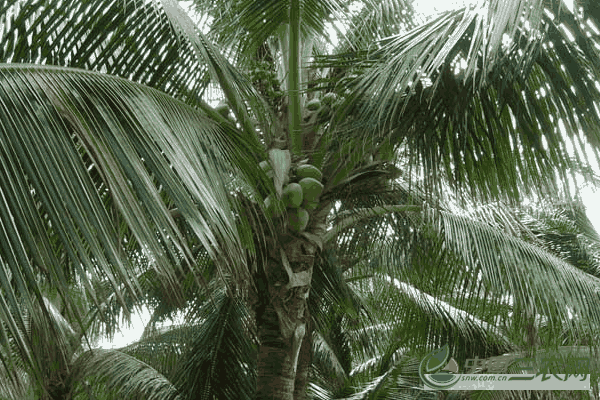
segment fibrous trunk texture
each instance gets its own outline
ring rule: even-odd
[[[295,396],[303,396],[307,377],[306,356],[308,339],[307,328],[310,319],[307,307],[307,303],[316,249],[314,245],[304,239],[292,236],[282,236],[272,243],[268,251],[268,259],[264,269],[268,293],[261,293],[262,303],[257,310],[257,322],[259,342],[256,400],[290,400],[304,398]]]

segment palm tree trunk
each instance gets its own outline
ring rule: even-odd
[[[260,344],[258,354],[256,400],[293,400],[297,375],[298,362],[305,339],[306,327],[309,320],[307,301],[314,262],[315,246],[300,237],[284,236],[279,239],[280,246],[273,244],[270,248],[264,276],[267,282],[268,293],[261,293],[262,303],[257,310],[257,325]],[[306,372],[302,368],[301,375]],[[304,389],[299,387],[299,392]]]
[[[295,350],[301,343],[303,338],[302,335],[293,335],[289,338],[283,337],[278,320],[278,316],[273,307],[267,307],[262,317],[262,323],[259,329],[259,338],[260,342],[258,358],[258,369],[256,397],[257,400],[294,400],[294,389],[296,377],[297,353]]]
[[[308,383],[308,375],[312,360],[312,324],[309,317],[305,336],[301,346],[297,364],[296,378],[294,388],[294,400],[304,400],[308,399],[306,391]]]

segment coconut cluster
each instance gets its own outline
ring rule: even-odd
[[[277,215],[281,214],[284,208],[287,210],[289,226],[294,232],[301,232],[305,230],[308,225],[310,218],[309,212],[318,208],[319,204],[319,198],[323,190],[322,177],[322,172],[315,166],[308,164],[303,164],[296,167],[291,175],[286,178],[280,199],[275,200],[270,196],[265,197],[265,206],[269,212],[273,212]],[[273,172],[268,161],[262,161],[260,165],[269,177],[273,177]]]

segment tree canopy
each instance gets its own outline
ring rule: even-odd
[[[84,336],[113,330],[116,315],[150,299],[167,311],[189,307],[198,314],[184,381],[199,398],[306,398],[309,377],[331,372],[334,381],[318,383],[332,396],[349,396],[355,350],[376,359],[364,396],[388,378],[396,383],[405,356],[423,355],[440,342],[452,342],[454,352],[481,352],[493,357],[506,350],[583,344],[594,347],[600,320],[595,236],[576,209],[549,216],[538,210],[510,210],[526,197],[551,197],[567,189],[576,174],[592,179],[587,157],[597,157],[600,134],[600,8],[592,1],[574,1],[571,9],[561,0],[488,0],[420,22],[404,0],[346,2],[303,0],[257,2],[245,0],[193,1],[193,11],[206,26],[201,26],[174,0],[88,0],[76,2],[7,0],[0,9],[0,362],[18,388],[34,381],[41,397],[58,398],[72,392],[75,381],[87,385],[86,371],[118,374],[109,379],[112,386],[132,396],[147,381],[157,397],[174,395],[173,382],[123,352],[87,352],[79,347]],[[38,352],[44,338],[32,333],[33,314],[54,335],[63,339],[57,377],[44,370],[48,355]],[[213,374],[192,377],[205,364],[243,378],[217,392]],[[223,104],[212,108],[206,97],[214,84],[223,95]],[[342,34],[338,44],[327,43],[330,25]],[[374,339],[381,334],[381,346],[370,350],[363,337]],[[123,377],[138,372],[140,380],[128,386]],[[319,173],[303,182],[308,165]],[[224,340],[212,350],[206,348],[213,338]],[[256,352],[253,361],[246,358],[249,348]],[[378,333],[361,337],[359,330]]]

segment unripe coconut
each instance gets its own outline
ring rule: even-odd
[[[325,94],[322,100],[322,103],[325,105],[331,105],[337,100],[337,96],[335,93],[331,92]]]
[[[286,206],[290,208],[297,208],[301,206],[303,199],[303,191],[302,186],[298,183],[292,183],[284,187],[282,194],[282,198]]]
[[[313,178],[310,177],[301,179],[298,183],[301,188],[304,198],[307,203],[317,201],[323,190],[323,185],[317,180]]]
[[[322,179],[322,173],[318,168],[314,166],[309,164],[304,164],[306,165],[301,165],[297,167],[296,172],[296,176],[301,179],[304,178],[313,178],[319,181]]]
[[[313,99],[306,104],[306,108],[310,111],[314,111],[318,110],[321,106],[321,103],[319,99],[315,98],[316,99]]]
[[[301,232],[305,230],[308,225],[309,219],[310,217],[308,211],[302,208],[292,209],[288,210],[289,223],[291,229],[297,232]]]

